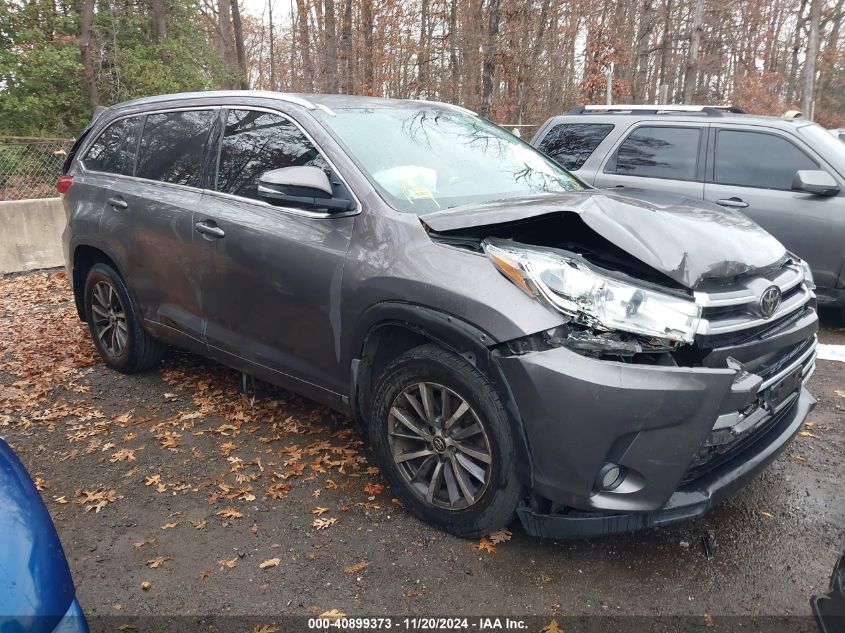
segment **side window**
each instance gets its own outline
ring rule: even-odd
[[[118,174],[131,175],[132,173],[137,136],[141,121],[140,117],[129,117],[117,121],[106,128],[89,149],[82,162],[85,168],[89,170]]]
[[[731,130],[719,130],[717,134],[714,168],[714,179],[716,183],[760,188],[790,190],[796,171],[818,169],[818,164],[790,141],[772,134]]]
[[[635,130],[625,139],[607,165],[605,172],[625,175],[682,180],[695,180],[701,132],[698,128],[678,127],[658,127],[640,127]]]
[[[611,124],[578,123],[576,124],[560,124],[553,127],[540,142],[538,149],[545,153],[568,170],[574,171],[580,169],[593,152],[615,126]]]
[[[329,172],[329,166],[306,136],[292,123],[279,115],[251,110],[229,110],[220,150],[216,190],[235,195],[257,199],[257,181],[262,173],[275,169],[294,166],[314,166]]]
[[[212,110],[197,110],[152,114],[147,116],[141,139],[136,176],[147,179],[197,187],[201,185],[205,149],[211,128],[217,112]]]

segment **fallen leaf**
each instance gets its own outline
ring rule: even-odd
[[[160,529],[164,530],[176,528],[178,524],[178,522],[174,523],[167,523],[163,525],[162,525]]]
[[[319,618],[323,618],[328,619],[335,621],[346,617],[347,615],[346,613],[342,612],[335,608],[324,612],[319,615]]]
[[[281,561],[280,558],[271,558],[260,563],[259,566],[260,569],[265,569],[277,566],[279,565]]]
[[[133,542],[133,548],[137,549],[151,543],[155,541],[155,539],[144,539],[142,540],[137,542]]]
[[[252,633],[278,633],[278,628],[268,624],[263,624],[261,625],[257,625],[252,629]]]
[[[241,518],[245,515],[233,507],[228,507],[221,510],[216,513],[217,516],[228,519],[234,519]]]
[[[309,512],[311,513],[319,516],[329,511],[329,508],[323,507],[315,507]]]
[[[704,613],[703,616],[704,622],[706,627],[709,628],[714,628],[715,624],[714,619],[712,615],[708,613]]]
[[[819,439],[818,436],[808,431],[801,431],[797,434],[801,437],[810,437],[814,438]]]
[[[135,450],[124,448],[113,453],[109,460],[112,463],[120,462],[125,461],[136,461]]]
[[[326,529],[332,525],[337,522],[337,518],[317,518],[313,520],[312,526],[318,530],[322,530]]]
[[[159,484],[161,480],[161,474],[157,474],[155,475],[145,477],[145,486],[150,486]]]
[[[484,537],[482,537],[479,542],[473,546],[476,550],[485,551],[491,554],[495,553],[496,549],[495,544],[490,540]]]
[[[382,493],[384,489],[384,485],[377,483],[369,483],[363,486],[363,490],[367,495],[372,496],[376,496]]]
[[[834,391],[835,395],[836,395],[842,398],[845,398],[845,391],[840,390],[836,390]]]
[[[489,538],[491,542],[495,544],[499,544],[505,542],[510,541],[512,537],[512,533],[506,528],[502,528],[491,533]]]
[[[547,625],[542,628],[542,633],[564,633],[557,622],[556,618],[552,618],[552,619]]]
[[[237,557],[229,560],[219,560],[218,562],[221,571],[225,569],[230,569],[235,567],[237,563]]]
[[[369,566],[369,563],[362,561],[361,562],[345,567],[343,571],[347,574],[355,574],[361,571]]]
[[[60,504],[65,504],[69,503],[69,502],[64,495],[63,496],[57,497],[53,499],[55,503]]]
[[[770,518],[774,518],[773,514],[769,513],[771,512],[764,511],[760,511],[760,514],[765,517]]]
[[[196,529],[203,529],[207,526],[207,522],[204,518],[199,520],[191,520],[190,522],[192,526]]]
[[[210,568],[206,568],[201,572],[197,578],[199,580],[204,580],[208,578],[212,574],[212,570]]]
[[[148,561],[146,562],[147,566],[151,568],[156,569],[162,567],[166,561],[170,560],[170,556],[161,556]]]

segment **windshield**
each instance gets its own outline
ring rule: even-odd
[[[381,108],[354,108],[316,113],[390,205],[400,211],[421,214],[461,205],[532,195],[584,189],[584,185],[558,165],[528,145],[492,123],[470,114],[414,104]]]

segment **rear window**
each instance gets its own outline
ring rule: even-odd
[[[117,121],[108,126],[91,146],[82,162],[87,170],[126,175],[131,175],[132,171],[138,131],[141,119],[137,117],[129,117]]]
[[[817,170],[819,165],[790,141],[772,134],[730,130],[719,130],[716,141],[714,181],[720,184],[772,189],[790,190],[796,170]]]
[[[605,172],[615,174],[680,180],[695,180],[701,132],[698,128],[682,127],[652,127],[644,126],[636,129],[626,138],[608,163]]]
[[[560,124],[553,127],[539,144],[538,149],[546,154],[567,169],[573,171],[580,169],[597,147],[607,136],[615,125],[610,124],[575,123],[577,124]]]
[[[196,187],[201,186],[206,145],[217,111],[207,110],[195,110],[154,114],[148,115],[142,134],[136,173],[137,177]]]

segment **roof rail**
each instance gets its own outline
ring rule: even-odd
[[[672,105],[668,104],[656,105],[644,105],[618,104],[616,105],[588,105],[578,106],[570,110],[567,114],[573,115],[577,114],[600,113],[629,114],[703,114],[709,116],[721,116],[725,113],[744,114],[743,110],[735,106],[729,105]]]

